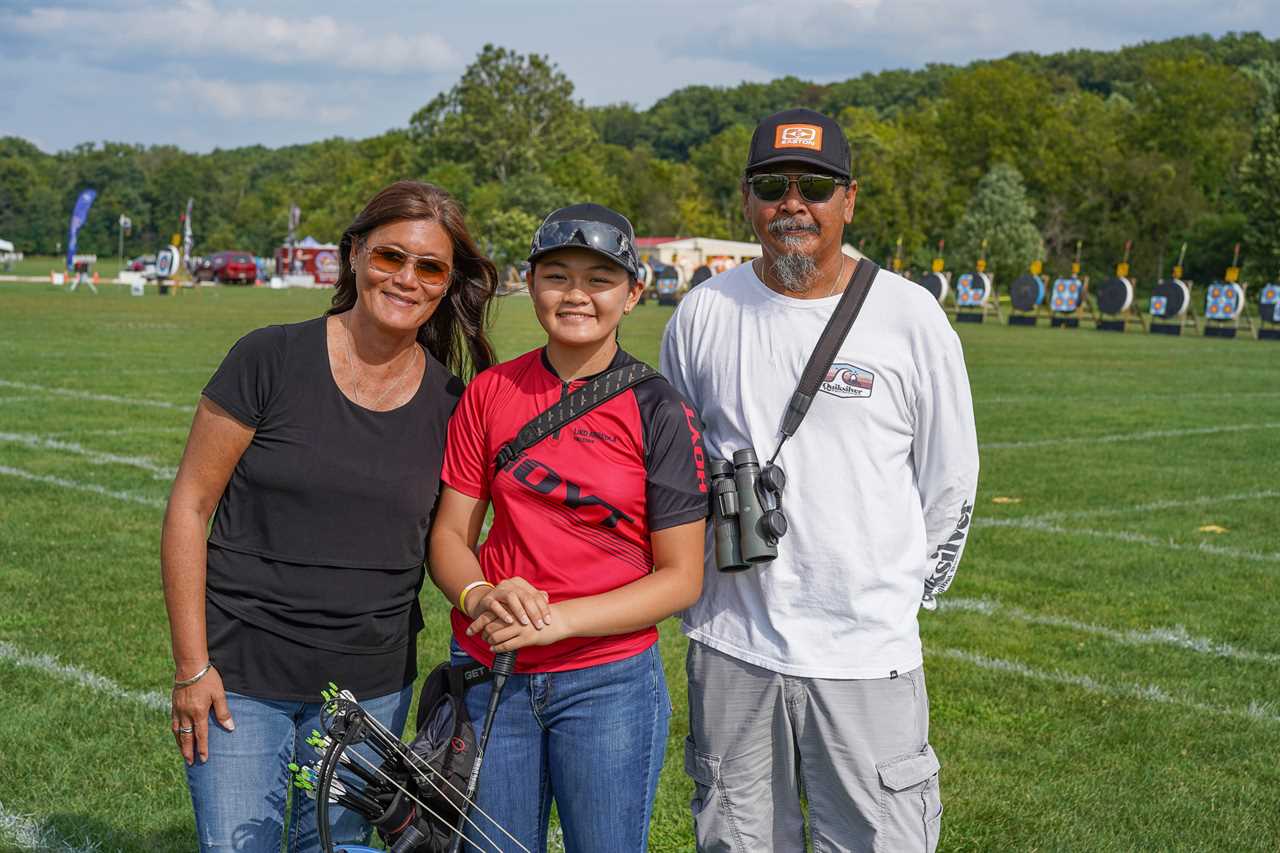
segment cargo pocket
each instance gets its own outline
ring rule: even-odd
[[[690,804],[699,851],[706,853],[733,853],[742,849],[733,824],[731,806],[725,794],[720,776],[720,758],[698,751],[691,736],[687,736],[685,742],[685,770],[694,783],[694,794]]]
[[[942,812],[938,777],[940,765],[932,747],[926,744],[922,751],[895,756],[876,765],[881,784],[882,809],[880,825],[877,829],[875,849],[887,851],[936,851]]]

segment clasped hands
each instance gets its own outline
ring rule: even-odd
[[[495,653],[515,650],[529,646],[545,646],[571,636],[562,608],[549,604],[549,594],[534,587],[521,577],[511,577],[502,581],[470,605],[467,614],[473,620],[464,633],[468,636],[481,635]]]

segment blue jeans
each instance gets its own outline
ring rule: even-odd
[[[501,695],[480,775],[468,838],[476,846],[464,845],[465,850],[514,849],[505,835],[480,813],[481,809],[534,853],[546,850],[551,802],[555,800],[567,853],[642,853],[646,850],[650,818],[664,758],[671,706],[657,644],[633,657],[578,670],[510,676]],[[466,691],[466,705],[479,736],[493,684],[485,682]],[[454,644],[451,662],[456,665],[474,662]],[[486,844],[477,828],[495,842]]]
[[[289,825],[288,853],[309,853],[320,850],[315,817],[315,801],[296,790],[287,816],[286,797],[291,781],[287,763],[311,763],[318,755],[305,741],[313,729],[323,730],[320,719],[320,703],[260,699],[229,692],[226,700],[236,727],[232,733],[223,729],[211,714],[209,720],[209,760],[186,768],[194,809],[200,851],[235,851],[239,853],[280,853],[285,824]],[[393,732],[402,732],[412,698],[412,684],[400,691],[360,703]],[[331,804],[330,813],[333,843],[366,843],[371,829],[360,815]],[[367,752],[363,753],[377,764],[379,759]]]

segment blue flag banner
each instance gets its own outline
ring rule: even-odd
[[[85,189],[79,193],[71,216],[70,223],[66,259],[66,267],[69,271],[73,266],[73,258],[76,253],[78,232],[83,224],[93,203],[96,199],[97,193],[95,189]]]

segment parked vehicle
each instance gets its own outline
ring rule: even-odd
[[[240,251],[220,251],[203,258],[197,265],[193,274],[196,281],[216,281],[222,283],[238,282],[251,284],[257,279],[257,266],[251,253]]]
[[[126,261],[124,267],[125,271],[133,271],[153,274],[155,269],[156,257],[154,254],[144,254]]]

